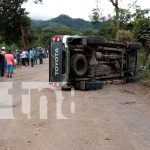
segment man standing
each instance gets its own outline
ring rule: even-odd
[[[29,53],[27,49],[25,49],[26,55],[26,62],[28,66],[29,64]]]
[[[0,77],[3,77],[4,75],[4,59],[5,59],[3,55],[1,54],[1,50],[0,53]]]
[[[34,54],[32,48],[29,52],[29,55],[31,63],[31,67],[33,67],[34,59]]]
[[[43,64],[43,59],[42,50],[40,48],[39,53],[39,63],[42,64]]]
[[[37,59],[38,55],[37,57],[37,52],[35,48],[33,49],[34,57],[34,65],[38,64],[37,63]]]
[[[17,61],[17,65],[21,64],[20,63],[20,54],[18,50],[16,50],[15,55]]]
[[[5,57],[7,65],[7,69],[8,73],[7,77],[10,78],[12,78],[13,70],[14,69],[13,66],[14,61],[14,57],[11,51],[9,51],[9,53],[5,55]]]
[[[25,66],[26,66],[26,53],[24,49],[22,49],[21,57],[22,61],[22,65]]]
[[[0,76],[3,77],[5,72],[5,63],[6,65],[5,59],[5,55],[6,51],[5,53],[5,47],[2,47],[2,48],[0,52]]]

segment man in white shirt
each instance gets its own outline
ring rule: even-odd
[[[22,65],[25,66],[26,66],[26,58],[27,58],[25,50],[23,48],[22,54],[21,52]]]

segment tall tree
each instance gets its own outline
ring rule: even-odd
[[[108,19],[110,20],[105,21],[101,26],[97,32],[98,35],[104,36],[108,38],[115,38],[115,33],[114,26],[113,22],[114,23],[112,19]]]
[[[114,27],[113,27],[115,31],[116,34],[119,29],[119,12],[120,8],[119,10],[119,4],[118,0],[108,0],[111,2],[115,9],[114,8],[115,12],[114,23]],[[92,11],[92,15],[90,17],[91,22],[94,23],[92,22],[96,23],[101,20],[104,21],[102,20],[106,18],[104,17],[102,17],[101,9],[99,8],[98,4],[98,0],[96,0],[96,9],[95,7]]]
[[[150,18],[143,18],[145,17],[141,18],[135,19],[137,20],[133,23],[135,24],[134,27],[134,34],[136,39],[142,43],[144,48],[145,48],[145,55],[143,59],[143,65],[146,65],[146,63],[148,59],[150,52]]]
[[[150,54],[150,19],[149,15],[150,9],[141,9],[141,8],[138,4],[137,6],[137,1],[135,1],[135,3],[131,6],[135,11],[132,15],[132,19],[135,20],[131,23],[133,24],[133,28],[134,36],[136,39],[137,40],[142,43],[145,50],[145,54],[143,60],[143,65],[146,65],[148,59]]]
[[[27,40],[28,29],[30,26],[30,18],[28,17],[27,16],[28,13],[26,12],[25,8],[22,8],[22,4],[28,1],[29,0],[1,0],[0,3],[0,34],[5,41],[6,43],[11,44],[9,43],[19,42],[21,38],[21,40],[23,45],[26,46],[28,45],[28,38]],[[40,1],[41,3],[41,0],[36,0],[36,2]]]
[[[144,17],[144,18],[149,14],[150,10],[150,9],[140,9],[142,8],[138,5],[137,4],[137,0],[135,0],[132,4],[128,4],[130,5],[128,6],[134,10],[134,13],[132,15],[132,19],[134,20],[139,19]]]
[[[120,21],[119,20],[119,9],[120,11],[119,6],[118,0],[108,0],[111,2],[115,9],[115,28],[116,34],[118,32],[119,28]]]
[[[119,17],[120,27],[118,28],[125,30],[129,30],[130,28],[129,27],[131,26],[129,26],[131,22],[132,16],[132,15],[129,9],[124,9],[120,8],[119,13]]]
[[[90,21],[93,23],[91,24],[95,24],[101,21],[104,21],[105,19],[106,18],[102,16],[101,8],[99,8],[99,0],[96,0],[96,9],[95,7],[92,11],[92,13],[93,14],[89,15]]]

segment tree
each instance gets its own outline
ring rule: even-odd
[[[119,19],[120,25],[120,29],[128,30],[129,29],[129,25],[131,21],[132,17],[132,15],[129,9],[124,9],[120,8],[119,13]]]
[[[23,3],[27,2],[29,0],[1,0],[0,5],[0,35],[5,42],[9,44],[14,43],[19,43],[21,39],[22,42],[21,43],[25,46],[27,46],[29,42],[28,39],[28,32],[30,25],[30,19],[31,18],[27,17],[27,13],[28,14],[25,9],[21,7]],[[41,0],[37,0],[33,2],[41,2]]]
[[[103,21],[105,18],[106,20],[106,18],[102,16],[101,10],[98,6],[98,0],[96,2],[96,9],[95,7],[92,11],[92,16],[91,14],[90,19],[92,23],[96,23],[100,21]],[[113,27],[115,31],[116,34],[119,29],[119,22],[120,24],[119,19],[119,9],[120,11],[119,6],[118,0],[108,0],[111,2],[115,9],[115,14]]]
[[[120,12],[118,0],[108,0],[111,2],[115,9],[115,28],[116,34],[119,29],[119,23],[120,25],[119,16],[119,10]]]
[[[142,8],[138,5],[137,4],[137,0],[134,0],[136,1],[132,3],[134,4],[129,4],[129,7],[133,9],[134,9],[134,13],[132,15],[133,20],[139,19],[144,17],[144,18],[149,14],[150,10],[150,9],[140,9]]]
[[[150,18],[149,18],[141,17],[143,18],[139,18],[134,21],[134,35],[137,40],[142,43],[144,48],[145,48],[146,51],[145,56],[143,60],[143,65],[146,65],[146,63],[148,59],[150,52]]]
[[[134,21],[132,22],[134,35],[135,39],[142,43],[145,50],[145,54],[143,60],[143,64],[141,65],[146,65],[150,52],[150,19],[149,15],[150,9],[140,9],[142,8],[135,3],[138,1],[135,1],[131,7],[136,11],[132,14],[132,18]]]
[[[92,11],[92,13],[93,14],[89,15],[90,21],[93,23],[91,24],[95,24],[101,21],[102,19],[103,21],[103,19],[102,15],[101,10],[98,5],[100,4],[98,2],[100,1],[96,0],[96,9],[95,7]]]
[[[10,44],[11,43],[15,42],[19,42],[19,41],[21,37],[24,38],[26,38],[22,36],[25,36],[25,27],[28,26],[29,22],[29,18],[27,18],[27,13],[24,8],[21,8],[21,4],[22,5],[24,1],[22,0],[1,0],[0,7],[0,20],[3,20],[0,23],[1,30],[0,31],[1,34],[6,43]]]
[[[110,19],[104,22],[103,23],[97,32],[98,35],[107,37],[108,38],[115,38],[115,31],[113,27],[114,27],[113,21],[114,20]]]
[[[144,16],[146,12],[147,14],[147,10],[145,10],[142,12],[136,4],[136,2],[135,2],[132,4],[130,4],[130,8],[132,7],[136,8],[136,10],[135,14],[131,14],[130,10],[128,9],[123,9],[119,7],[119,0],[109,0],[109,3],[110,1],[113,7],[114,7],[115,15],[108,19],[108,20],[112,20],[113,22],[113,30],[116,36],[117,36],[117,34],[118,30],[123,29],[129,30],[129,29],[133,28],[132,23],[131,25],[131,20],[132,20],[136,13],[138,13],[138,17],[139,16],[143,14]],[[106,22],[106,17],[103,17],[101,11],[101,10],[98,6],[98,1],[96,4],[96,8],[92,10],[92,16],[91,14],[90,19],[93,24],[93,22],[95,23],[99,21],[100,21],[105,18],[105,20]]]

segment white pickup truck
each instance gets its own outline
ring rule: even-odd
[[[126,82],[133,82],[137,80],[136,75],[137,51],[137,50],[142,48],[141,43],[132,42],[126,42],[111,40],[101,36],[80,36],[76,35],[72,36],[68,35],[54,35],[51,39],[49,63],[49,78],[50,82],[60,82],[67,83],[67,87],[72,87],[84,90],[99,89],[103,87],[104,83],[108,80],[112,80],[116,79],[123,80]]]

